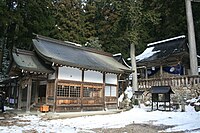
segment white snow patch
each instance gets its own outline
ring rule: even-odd
[[[26,122],[24,123],[28,125],[20,126],[16,126],[20,124],[25,124],[23,123],[25,122],[20,122],[16,125],[10,126],[0,126],[0,132],[8,133],[12,132],[19,133],[26,131],[34,130],[40,133],[44,132],[47,133],[53,132],[60,133],[75,133],[83,131],[91,132],[92,133],[91,129],[98,128],[118,128],[123,127],[129,124],[136,123],[140,123],[156,125],[161,125],[159,124],[168,125],[172,125],[175,127],[166,129],[165,132],[188,131],[191,133],[194,133],[198,131],[192,131],[192,130],[200,128],[199,120],[200,118],[200,112],[195,112],[194,107],[190,106],[186,106],[186,112],[182,112],[176,111],[178,112],[150,111],[152,112],[146,111],[151,108],[151,106],[145,107],[147,106],[141,105],[141,109],[136,107],[128,111],[123,112],[116,114],[105,115],[85,116],[75,118],[71,118],[51,120],[42,120],[39,116],[33,115],[26,115],[14,117],[17,119],[24,120],[31,120]]]
[[[14,109],[6,106],[4,106],[4,110],[12,110]]]
[[[150,43],[146,46],[152,46],[153,45],[162,43],[174,40],[182,38],[185,38],[185,35],[180,35],[182,36],[179,36],[167,39],[155,42],[151,43]]]
[[[156,53],[160,52],[160,50],[156,51],[153,51],[154,47],[150,47],[148,48],[141,54],[137,56],[136,57],[136,61],[139,61],[143,59],[148,58],[152,56]]]

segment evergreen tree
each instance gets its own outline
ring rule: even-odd
[[[50,36],[51,30],[52,30],[54,25],[53,10],[52,0],[30,0],[32,1],[22,0],[24,1],[19,1],[17,4],[16,10],[19,12],[21,18],[19,20],[16,26],[15,32],[17,33],[17,39],[15,43],[18,45],[15,47],[20,47],[25,49],[29,49],[33,46],[31,45],[32,43],[33,33],[39,34],[47,36]]]
[[[4,0],[2,6],[3,4],[3,15],[4,17],[1,26],[5,26],[3,35],[6,39],[6,47],[10,49],[12,49],[14,45],[15,46],[20,48],[29,49],[31,44],[31,41],[33,37],[33,33],[41,34],[46,35],[51,31],[52,23],[53,25],[53,20],[51,16],[52,8],[51,0],[30,0],[32,1],[22,0],[18,1],[14,0]]]
[[[149,34],[148,31],[149,27],[146,26],[146,23],[156,24],[159,19],[158,18],[159,15],[152,11],[151,10],[150,14],[148,9],[144,10],[144,8],[143,1],[126,1],[102,0],[104,1],[100,1],[96,2],[97,7],[96,20],[96,27],[98,35],[99,38],[101,43],[104,50],[110,52],[114,54],[119,52],[123,53],[124,57],[129,57],[130,44],[134,42],[134,44],[139,44],[136,48],[138,47],[137,51],[137,55],[140,51],[141,47],[145,48],[144,47],[144,39],[145,39],[149,38]]]
[[[122,3],[121,1],[107,0],[103,0],[101,1],[96,1],[97,10],[95,22],[96,25],[95,25],[100,42],[102,45],[102,49],[108,52],[115,53],[122,52],[120,53],[125,53],[128,47],[126,46],[129,45],[121,41],[120,40],[121,31],[119,30],[118,23],[121,17],[120,11]]]
[[[86,0],[85,2],[84,0],[83,13],[82,11],[83,21],[84,19],[82,28],[84,29],[84,37],[87,39],[91,40],[90,38],[98,37],[97,36],[97,32],[95,28],[96,14],[96,2],[95,4],[94,0]]]
[[[186,18],[185,7],[185,2],[181,0],[168,0],[164,1],[160,0],[152,0],[145,3],[144,3],[146,8],[149,9],[153,8],[152,9],[160,16],[158,16],[159,20],[157,24],[155,25],[148,25],[151,38],[151,42],[153,41],[160,40],[176,36],[186,34],[187,32]]]
[[[82,5],[82,1],[80,0],[61,0],[55,3],[55,14],[54,16],[56,21],[54,30],[52,31],[51,35],[55,38],[65,41],[69,41],[78,43],[82,44],[85,42],[84,33],[83,26],[82,28],[83,23],[83,19],[82,12],[83,12]]]
[[[19,1],[15,0],[4,0],[0,1],[0,29],[1,27],[2,31],[0,34],[0,39],[2,50],[2,54],[1,58],[7,59],[9,58],[8,53],[6,49],[11,52],[14,46],[18,48],[29,49],[31,48],[33,33],[48,35],[49,31],[51,31],[51,29],[53,21],[51,13],[52,9],[52,3],[51,5],[52,0],[30,0],[32,1],[22,0]],[[8,66],[1,66],[4,68],[8,68]],[[3,65],[4,64],[6,65],[7,63],[4,61]],[[2,61],[4,60],[0,59]],[[4,74],[5,70],[3,73]]]
[[[156,41],[184,34],[187,35],[187,29],[185,7],[185,2],[182,0],[147,0],[149,1],[138,0],[134,1],[130,0],[58,0],[33,0],[29,1],[25,0],[0,0],[0,29],[1,27],[0,37],[1,47],[5,46],[10,49],[12,49],[14,45],[19,48],[30,49],[32,43],[33,33],[40,34],[62,40],[64,40],[85,44],[90,47],[95,47],[114,54],[120,52],[126,57],[129,57],[130,44],[136,44],[136,55],[140,54],[145,48],[147,43]],[[200,35],[199,31],[200,27],[199,24],[200,20],[199,9],[199,3],[192,3],[195,27],[197,43],[197,48],[199,49]]]

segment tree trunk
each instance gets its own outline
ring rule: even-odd
[[[191,1],[189,0],[185,0],[186,8],[187,23],[188,31],[188,35],[189,49],[190,59],[190,63],[191,75],[198,75],[198,70],[197,55],[196,48],[195,33],[194,28],[193,17],[192,10]]]
[[[138,87],[137,72],[136,62],[135,53],[135,45],[133,44],[131,44],[130,56],[131,58],[132,74],[132,85],[133,93],[134,95],[135,91],[138,91]]]

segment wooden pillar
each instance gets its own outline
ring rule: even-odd
[[[17,99],[16,99],[18,92],[17,88],[17,84],[15,80],[14,79],[14,83],[12,83],[13,85],[14,90],[13,94],[14,102],[14,107],[16,108],[17,107],[16,103]]]
[[[119,90],[119,82],[118,82],[120,78],[120,75],[117,75],[117,80],[116,93],[117,105],[117,109],[118,107],[118,102]]]
[[[57,81],[58,79],[56,77],[54,84],[54,100],[53,104],[54,102],[53,107],[53,112],[57,111],[56,110],[56,107],[57,103],[56,105],[57,99]]]
[[[22,105],[22,100],[21,102],[22,98],[22,87],[21,84],[18,88],[18,107],[16,108],[21,109]]]
[[[185,0],[186,10],[187,25],[188,31],[188,37],[189,49],[190,63],[191,75],[198,75],[198,68],[197,53],[196,47],[195,32],[194,27],[193,16],[192,9],[191,0]],[[199,0],[197,0],[198,3]]]
[[[163,82],[163,67],[164,66],[160,65],[160,78],[161,76],[160,84],[158,84],[162,86],[163,85],[162,80]]]
[[[147,81],[148,77],[148,71],[146,66],[145,68],[145,78]]]
[[[133,93],[133,97],[134,99],[134,95],[135,91],[138,91],[138,86],[137,71],[136,63],[135,52],[135,44],[131,44],[130,55],[131,59],[132,71],[132,87],[133,91],[132,89]]]
[[[103,97],[103,105],[104,111],[106,109],[106,105],[105,92],[105,81],[106,83],[105,78],[106,74],[107,73],[103,72],[103,89],[102,87],[103,91],[102,93]]]
[[[28,80],[27,94],[27,101],[26,108],[26,112],[30,112],[31,96],[32,83],[32,79],[30,76]]]
[[[82,71],[82,80],[80,93],[81,103],[81,111],[83,111],[83,91],[84,85],[83,87],[84,77],[84,68]]]
[[[54,97],[53,108],[53,112],[57,111],[56,110],[57,103],[56,105],[57,101],[57,89],[58,75],[58,67],[56,67],[55,75],[54,88]]]
[[[37,79],[35,89],[35,103],[37,104],[38,103],[38,99],[39,87],[39,81]]]

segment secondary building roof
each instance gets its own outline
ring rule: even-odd
[[[46,66],[41,60],[39,60],[34,52],[25,50],[18,49],[14,49],[12,53],[14,61],[18,68],[24,71],[32,72],[45,73],[53,73],[53,69],[50,69],[52,68]]]
[[[141,54],[137,56],[136,57],[137,65],[142,66],[154,66],[162,64],[170,65],[172,64],[176,64],[184,58],[186,59],[183,61],[187,61],[189,56],[187,44],[185,36],[183,35],[184,36],[180,36],[156,42],[148,44],[146,50]]]
[[[163,94],[170,93],[174,93],[171,88],[170,86],[152,86],[151,89],[151,93],[154,94]]]
[[[112,55],[108,53],[91,49],[84,47],[78,46],[74,43],[61,41],[46,37],[38,35],[37,34],[35,39],[33,39],[34,47],[37,53],[44,59],[52,63],[62,65],[73,67],[81,68],[105,72],[122,73],[125,71],[129,71],[131,70],[127,67],[123,65],[114,59]]]

